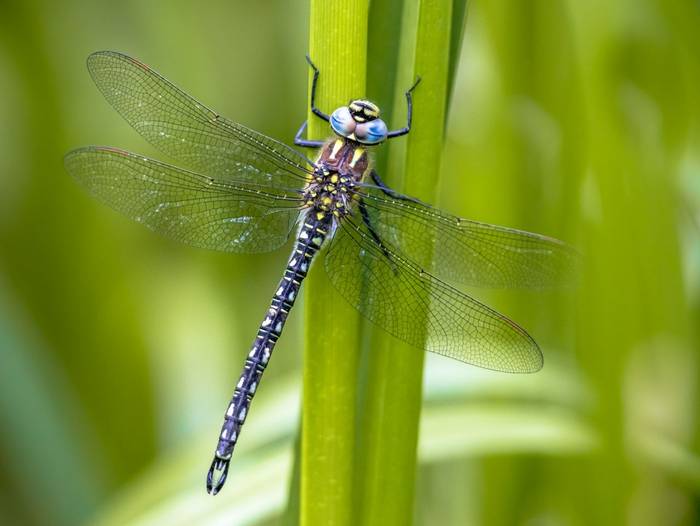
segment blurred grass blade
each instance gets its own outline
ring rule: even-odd
[[[312,267],[305,292],[306,326],[303,372],[303,398],[300,523],[304,526],[326,524],[355,524],[352,520],[354,507],[352,482],[355,465],[355,419],[359,346],[359,315],[352,307],[341,299],[327,279],[320,263]],[[321,72],[316,102],[323,111],[328,112],[365,92],[368,0],[311,0],[309,54]],[[328,125],[309,112],[309,136],[315,138],[328,136]]]
[[[211,431],[203,428],[196,441],[189,441],[160,455],[147,471],[129,484],[100,514],[93,523],[97,526],[146,525],[164,524],[170,526],[181,526],[207,524],[268,524],[270,520],[285,518],[285,506],[288,499],[288,479],[293,470],[293,436],[298,425],[299,393],[298,374],[277,375],[274,390],[261,391],[256,402],[256,410],[249,415],[251,425],[246,434],[246,440],[237,445],[238,461],[235,469],[231,469],[227,483],[234,490],[228,498],[223,494],[213,498],[202,489],[201,472],[201,459],[211,446]]]
[[[451,104],[458,64],[460,59],[465,28],[467,19],[468,7],[468,0],[453,0],[452,13],[452,22],[450,34],[450,51],[448,81],[447,112],[445,116],[445,123],[447,123],[447,118]]]
[[[370,4],[368,31],[367,70],[367,97],[377,103],[381,109],[383,119],[392,130],[404,126],[404,107],[395,105],[395,99],[404,95],[397,86],[399,76],[399,62],[401,49],[413,44],[402,39],[402,26],[401,22],[404,12],[405,0],[372,0]],[[388,152],[391,146],[387,145],[381,148],[375,148],[375,169],[381,174],[386,174]]]
[[[105,480],[99,454],[95,447],[95,438],[86,426],[85,418],[67,380],[61,373],[60,366],[52,360],[51,353],[41,345],[29,322],[19,317],[17,302],[10,298],[4,283],[0,281],[0,420],[2,424],[0,440],[8,454],[3,461],[3,471],[13,473],[15,498],[28,501],[38,498],[42,504],[32,509],[33,520],[40,524],[50,524],[72,526],[86,519],[103,496]]]
[[[294,440],[292,470],[289,482],[286,506],[279,522],[279,526],[298,526],[300,522],[300,490],[301,482],[300,478],[301,448],[301,433],[302,421],[300,416],[299,422]]]

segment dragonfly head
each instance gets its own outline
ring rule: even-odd
[[[359,123],[366,122],[378,119],[380,112],[380,110],[378,106],[370,101],[361,99],[359,99],[350,101],[348,108],[350,113],[355,121]]]
[[[387,137],[388,130],[386,125],[383,120],[379,119],[380,110],[377,105],[367,100],[357,99],[350,102],[348,106],[343,106],[335,110],[331,115],[330,120],[330,124],[334,132],[340,136],[368,145],[378,144],[384,141]]]

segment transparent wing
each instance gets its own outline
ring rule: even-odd
[[[147,66],[132,58],[116,52],[102,51],[89,56],[87,63],[90,74],[108,102],[146,139],[159,149],[197,172],[227,180],[248,181],[280,188],[299,188],[309,171],[309,162],[307,158],[284,144],[222,117],[194,99]]]
[[[421,267],[448,281],[476,286],[493,287],[547,288],[567,285],[574,281],[579,255],[573,248],[556,239],[527,232],[459,218],[392,191],[394,195],[388,195],[380,188],[368,185],[361,188],[359,193],[363,196],[370,222],[381,239],[399,248]]]
[[[66,170],[83,186],[96,197],[118,211],[165,236],[189,245],[208,249],[231,252],[266,252],[281,246],[288,238],[298,217],[299,196],[295,193],[272,192],[264,186],[247,183],[237,184],[187,171],[146,157],[109,147],[88,147],[69,152],[65,159]]]
[[[509,319],[439,280],[408,259],[389,243],[379,244],[363,224],[358,224],[356,218],[342,220],[326,253],[324,263],[329,278],[340,294],[370,320],[394,336],[414,346],[482,367],[507,372],[534,372],[542,367],[542,355],[535,341],[521,328]]]

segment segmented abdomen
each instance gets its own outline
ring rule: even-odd
[[[276,343],[284,327],[288,315],[298,295],[302,281],[306,276],[314,256],[328,235],[332,218],[324,214],[318,215],[318,210],[310,209],[305,216],[283,277],[276,290],[267,313],[260,327],[255,341],[249,353],[225,416],[215,455],[218,459],[225,460],[230,459],[253,398]]]

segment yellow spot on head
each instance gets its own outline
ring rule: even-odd
[[[325,216],[325,212],[321,211],[320,211],[316,213],[317,220],[322,220]]]
[[[329,205],[332,201],[333,200],[329,197],[327,196],[322,199],[322,203],[325,205]]]
[[[337,183],[338,181],[338,176],[337,174],[333,174],[330,179],[331,183]]]

